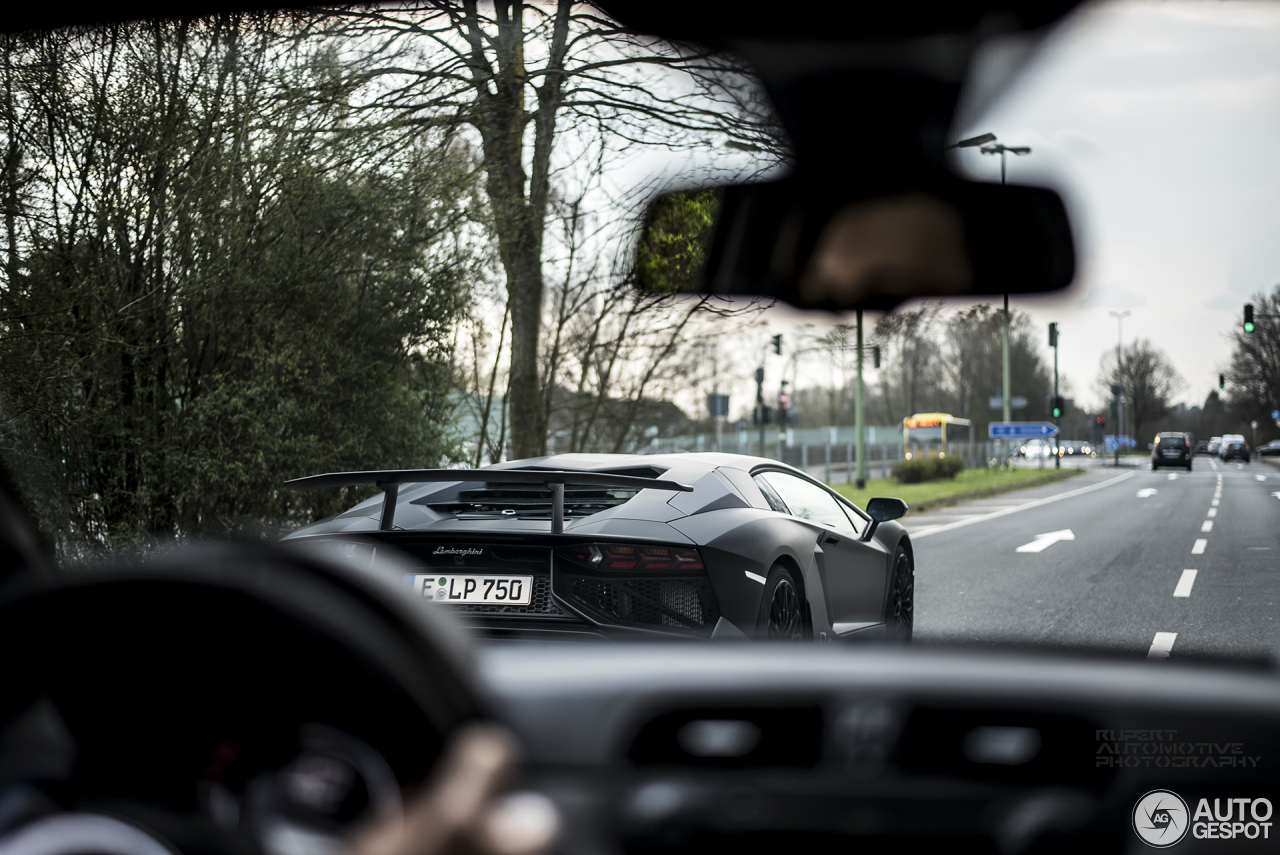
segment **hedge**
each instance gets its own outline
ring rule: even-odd
[[[891,473],[898,483],[917,483],[948,478],[952,479],[966,467],[963,460],[955,456],[944,458],[940,457],[904,460],[896,464]]]

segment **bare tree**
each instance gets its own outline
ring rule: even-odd
[[[764,98],[736,62],[706,51],[691,51],[629,33],[588,6],[562,0],[546,6],[499,0],[484,8],[474,0],[427,0],[374,9],[338,9],[326,24],[328,31],[365,48],[349,68],[362,79],[382,79],[382,93],[366,106],[399,113],[400,121],[424,128],[467,125],[477,133],[485,167],[487,194],[510,306],[510,396],[512,448],[515,456],[532,456],[545,451],[549,378],[538,371],[544,318],[546,225],[560,165],[574,158],[562,139],[569,135],[579,156],[600,159],[629,144],[677,147],[730,142],[745,150],[772,152],[772,163],[781,155],[780,135]],[[671,86],[662,81],[675,71],[683,75],[684,85]]]
[[[1228,374],[1230,382],[1228,401],[1233,413],[1240,421],[1247,422],[1255,419],[1265,424],[1271,422],[1270,412],[1280,407],[1280,324],[1275,317],[1258,317],[1254,332],[1246,332],[1241,329],[1233,334],[1234,347]],[[1256,315],[1280,315],[1280,285],[1276,285],[1270,294],[1258,293],[1252,297]]]
[[[1103,355],[1095,385],[1097,391],[1106,399],[1111,398],[1111,386],[1121,384],[1127,423],[1133,428],[1134,437],[1141,438],[1153,424],[1165,416],[1173,406],[1173,398],[1185,385],[1183,380],[1164,353],[1147,339],[1136,339],[1123,349],[1123,372],[1117,371],[1115,353],[1109,352]]]

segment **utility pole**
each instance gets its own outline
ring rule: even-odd
[[[1118,320],[1117,359],[1117,384],[1118,390],[1115,394],[1117,398],[1117,423],[1116,427],[1117,449],[1115,456],[1115,463],[1118,467],[1119,443],[1125,435],[1124,430],[1125,426],[1123,392],[1124,385],[1122,359],[1122,323],[1124,318],[1132,313],[1128,310],[1122,311],[1113,311],[1109,314]]]
[[[1006,423],[1011,422],[1011,388],[1010,349],[1009,345],[1010,329],[1009,296],[1004,294],[1002,337],[1002,420]],[[1010,458],[1008,440],[1003,440],[1002,445],[1002,453],[1007,463]]]
[[[1054,443],[1061,449],[1060,410],[1058,358],[1058,330],[1057,323],[1050,323],[1049,330],[1050,343],[1054,352],[1054,382],[1053,405],[1054,425],[1059,428],[1059,432]],[[1061,469],[1061,453],[1055,453],[1055,469]]]
[[[763,365],[764,358],[764,354],[762,354],[761,366],[756,369],[755,376],[757,387],[757,418],[759,426],[759,440],[760,456],[765,457],[765,433],[766,427],[765,408],[763,390],[763,386],[765,373]]]
[[[860,308],[856,313],[856,375],[855,416],[856,456],[857,463],[856,488],[860,490],[865,488],[867,473],[864,413],[863,352],[863,313]]]

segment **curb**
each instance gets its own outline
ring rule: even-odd
[[[1014,484],[978,489],[928,501],[909,507],[907,516],[972,500],[1064,481],[1083,473],[1084,468],[1073,468],[1068,475],[1050,475]]]

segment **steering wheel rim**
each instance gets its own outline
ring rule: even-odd
[[[145,617],[149,608],[165,619],[155,625],[170,626],[182,617],[166,610],[202,600],[241,602],[290,628],[298,627],[340,650],[372,680],[396,689],[401,721],[423,721],[442,742],[461,725],[489,717],[481,693],[471,680],[471,648],[463,632],[435,607],[414,597],[401,579],[415,567],[383,546],[363,550],[359,556],[290,545],[241,543],[237,544],[197,544],[169,550],[147,558],[22,576],[0,588],[0,635],[10,639],[35,634],[29,645],[18,644],[7,666],[9,688],[0,699],[0,722],[8,722],[29,705],[50,694],[44,682],[60,626],[70,627],[96,604],[127,604],[127,619]],[[400,784],[416,785],[434,763],[435,756],[419,756],[420,774]],[[78,627],[70,644],[84,643],[83,627]],[[79,804],[62,804],[63,809],[79,811]],[[420,749],[431,741],[413,743]]]

